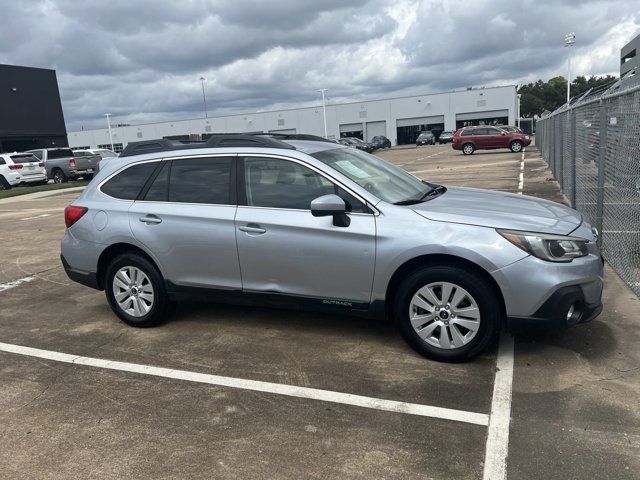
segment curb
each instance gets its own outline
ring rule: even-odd
[[[44,198],[51,196],[59,195],[67,193],[79,192],[85,189],[84,185],[83,187],[74,187],[62,189],[46,191],[38,192],[31,193],[22,195],[18,195],[6,198],[0,199],[0,204],[4,204],[27,200],[32,200]]]

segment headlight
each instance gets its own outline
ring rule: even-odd
[[[580,238],[567,236],[507,230],[496,230],[500,235],[524,251],[540,259],[553,262],[569,262],[576,258],[588,255],[587,240]]]

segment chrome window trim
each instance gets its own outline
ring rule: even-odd
[[[374,212],[373,213],[355,212],[346,212],[347,214],[366,215],[378,216],[380,212],[373,205],[342,182],[332,177],[325,172],[310,164],[299,159],[283,155],[271,154],[247,154],[243,153],[237,155],[244,158],[249,157],[273,158],[287,161],[291,161],[310,169],[332,183],[339,186],[359,200]],[[273,207],[247,206],[237,205],[240,207],[256,208],[282,210],[301,211],[310,211],[310,209],[303,209],[281,208]]]
[[[377,216],[381,213],[375,206],[342,182],[314,166],[302,160],[284,155],[257,152],[251,153],[208,153],[155,158],[131,163],[123,166],[104,179],[98,184],[97,189],[101,193],[111,199],[129,202],[198,205],[232,206],[281,210],[302,211],[310,211],[310,209],[298,209],[267,207],[233,205],[225,204],[215,204],[172,202],[163,202],[153,201],[120,199],[111,196],[102,191],[102,186],[112,178],[127,169],[137,165],[148,163],[198,158],[221,157],[251,157],[272,158],[294,162],[312,170],[329,181],[339,186],[359,200],[374,212],[373,213],[355,212],[345,212],[350,215],[370,215]]]

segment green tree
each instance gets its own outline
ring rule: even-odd
[[[563,105],[566,101],[566,91],[567,81],[563,76],[557,76],[552,78],[546,82],[539,80],[535,82],[523,85],[518,89],[518,93],[521,94],[521,113],[523,117],[531,117],[535,115],[539,115],[546,110],[552,111]],[[571,88],[571,97],[575,98],[585,93],[591,88],[595,90],[601,89],[613,83],[617,78],[610,75],[598,77],[594,76],[589,77],[579,76],[572,81]]]

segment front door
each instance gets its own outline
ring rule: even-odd
[[[179,287],[201,287],[240,290],[241,284],[236,242],[234,219],[237,207],[235,200],[235,157],[209,156],[167,160],[144,195],[143,200],[135,201],[129,210],[129,222],[134,235],[159,261],[166,279]]]
[[[239,205],[236,217],[236,234],[241,268],[243,291],[286,294],[316,298],[326,304],[343,301],[339,305],[361,308],[368,306],[371,294],[375,257],[375,217],[362,202],[314,170],[295,161],[265,157],[247,157],[240,162]],[[333,226],[333,217],[313,217],[309,209],[312,199],[335,192],[342,197],[350,210],[351,224],[347,227]]]

